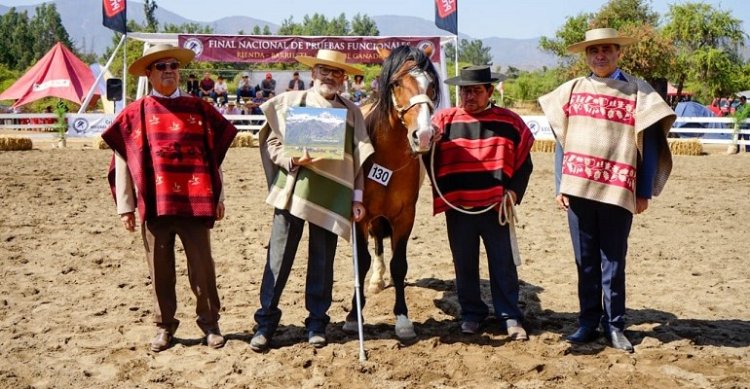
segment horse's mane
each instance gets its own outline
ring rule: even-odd
[[[417,68],[425,72],[432,78],[434,87],[434,98],[433,103],[438,107],[440,98],[440,82],[438,74],[435,68],[427,55],[422,51],[416,48],[406,45],[402,45],[395,48],[385,60],[379,77],[379,88],[378,93],[373,102],[373,110],[369,119],[387,123],[394,107],[391,92],[393,91],[395,82],[397,81],[412,69]]]

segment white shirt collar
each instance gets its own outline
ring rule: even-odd
[[[171,95],[167,96],[165,96],[156,91],[157,90],[152,89],[151,94],[153,96],[163,98],[176,98],[181,96],[181,92],[179,88],[177,88]]]

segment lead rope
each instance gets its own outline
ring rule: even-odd
[[[500,203],[496,203],[478,211],[472,211],[458,207],[454,205],[444,197],[437,184],[435,176],[434,161],[435,151],[437,147],[433,145],[430,156],[430,177],[436,192],[440,198],[450,207],[455,210],[462,213],[472,215],[477,215],[489,211],[499,204],[501,205],[498,214],[498,221],[501,226],[508,225],[509,231],[509,236],[513,260],[515,266],[520,266],[522,263],[518,247],[517,238],[515,230],[515,224],[518,220],[513,199],[508,192],[505,192]]]

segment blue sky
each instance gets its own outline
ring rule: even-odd
[[[429,20],[434,18],[434,0],[281,0],[269,1],[247,0],[155,0],[158,6],[190,19],[201,21],[213,21],[222,17],[238,15],[248,16],[278,24],[293,14],[295,21],[300,21],[305,14],[320,13],[333,18],[343,12],[350,18],[358,13],[374,16],[381,15],[399,15],[414,16]],[[607,1],[597,0],[458,0],[459,14],[459,31],[475,38],[497,37],[520,38],[531,38],[541,36],[551,36],[564,22],[566,17],[598,10]],[[704,1],[723,10],[728,10],[744,22],[744,30],[750,34],[750,0]],[[665,16],[669,4],[685,2],[676,0],[652,0],[652,9]],[[42,0],[0,0],[0,4],[8,6],[38,4]],[[101,4],[95,0],[80,0],[94,4]],[[133,3],[130,7],[142,5]]]

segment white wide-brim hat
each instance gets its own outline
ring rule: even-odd
[[[586,47],[594,45],[611,44],[616,44],[620,46],[627,46],[638,41],[634,38],[619,35],[618,31],[612,28],[599,28],[585,31],[585,40],[568,46],[567,50],[571,53],[577,53],[585,51]]]
[[[318,64],[330,66],[344,70],[346,73],[354,75],[364,75],[363,71],[346,63],[347,54],[334,50],[324,49],[320,49],[317,53],[316,57],[304,56],[305,55],[294,57],[298,62],[313,67]]]
[[[132,63],[128,69],[128,71],[131,75],[138,76],[145,76],[146,71],[149,66],[158,60],[168,58],[174,58],[178,60],[181,66],[183,66],[192,61],[196,54],[192,50],[178,47],[168,44],[158,44],[148,48],[141,57]]]

